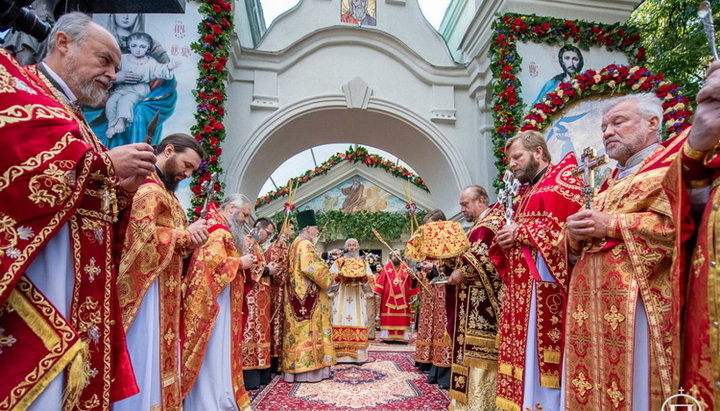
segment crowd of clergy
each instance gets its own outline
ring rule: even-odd
[[[142,143],[106,149],[92,132],[77,105],[99,106],[104,102],[121,57],[115,37],[81,13],[63,14],[51,31],[47,57],[36,66],[20,66],[6,50],[0,48],[0,134],[6,147],[0,161],[0,409],[214,410],[250,408],[249,391],[268,383],[276,372],[287,382],[312,383],[331,377],[333,364],[367,362],[370,338],[402,343],[410,341],[413,315],[417,315],[416,362],[431,381],[449,389],[452,410],[660,410],[670,397],[711,410],[720,399],[720,275],[718,271],[720,130],[720,62],[713,63],[698,97],[693,127],[662,142],[663,106],[654,94],[633,94],[613,99],[603,110],[602,127],[596,131],[614,165],[610,174],[597,186],[586,177],[599,162],[591,154],[552,159],[542,133],[523,130],[506,142],[507,183],[495,205],[484,188],[473,184],[459,193],[458,205],[469,230],[437,210],[429,213],[405,246],[404,255],[392,249],[381,268],[360,253],[358,240],[347,239],[344,250],[325,260],[315,247],[320,231],[312,209],[278,221],[252,216],[254,201],[238,192],[203,205],[201,216],[190,223],[174,192],[178,184],[200,168],[206,155],[194,136],[173,133],[154,146]]]

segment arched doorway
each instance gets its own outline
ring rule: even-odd
[[[287,159],[300,151],[319,145],[331,143],[349,142],[376,147],[402,158],[424,179],[432,194],[436,207],[443,208],[450,216],[458,211],[457,198],[461,188],[470,183],[469,172],[462,158],[444,134],[430,122],[406,109],[389,102],[371,99],[367,109],[347,109],[345,97],[314,99],[298,103],[274,114],[258,128],[242,147],[234,147],[233,152],[228,152],[226,183],[228,192],[238,191],[257,196],[261,187],[273,170]]]

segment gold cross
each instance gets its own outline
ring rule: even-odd
[[[603,318],[610,323],[613,330],[617,330],[616,329],[620,322],[624,321],[625,317],[624,315],[620,313],[615,305],[611,305],[610,312],[605,314]]]
[[[585,204],[587,209],[591,209],[592,198],[594,194],[595,187],[594,174],[595,169],[608,162],[608,155],[597,156],[596,151],[593,147],[586,147],[581,156],[581,161],[578,167],[572,170],[571,173],[575,176],[582,175],[585,185],[582,190],[582,193],[585,198]]]

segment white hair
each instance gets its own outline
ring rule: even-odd
[[[355,241],[358,245],[359,248],[359,241],[355,238],[349,238],[345,241],[344,246],[346,248],[347,248],[350,241]]]
[[[45,57],[49,56],[55,50],[57,33],[61,32],[65,33],[73,42],[79,44],[86,40],[88,33],[87,26],[92,23],[92,19],[87,15],[81,12],[71,12],[61,16],[53,26],[49,34],[47,50]]]
[[[636,94],[629,94],[614,100],[605,107],[602,112],[603,116],[615,106],[626,101],[635,101],[638,113],[645,119],[649,119],[653,117],[658,117],[658,127],[657,134],[659,139],[662,130],[664,109],[662,107],[662,100],[652,93],[638,93]]]
[[[237,193],[232,194],[228,195],[220,206],[220,210],[225,210],[228,206],[233,205],[238,207],[242,207],[247,204],[252,204],[248,197],[243,194]]]
[[[248,251],[245,246],[245,235],[248,231],[247,223],[243,224],[238,223],[234,215],[230,218],[228,218],[228,226],[233,237],[234,243],[239,254],[243,255],[247,253]],[[220,210],[224,210],[233,205],[239,208],[251,203],[248,197],[239,193],[235,193],[227,196],[220,206]],[[238,209],[235,213],[239,213]]]

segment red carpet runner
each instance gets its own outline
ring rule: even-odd
[[[370,351],[371,361],[362,365],[344,364],[333,367],[333,375],[331,379],[316,383],[292,384],[285,383],[278,375],[264,389],[251,393],[253,410],[261,411],[290,410],[296,411],[323,410],[353,410],[436,411],[447,410],[449,403],[447,392],[425,382],[426,376],[414,367],[414,352],[384,352]]]

